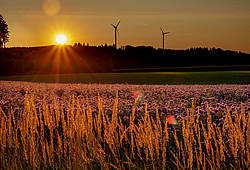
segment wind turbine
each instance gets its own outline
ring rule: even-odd
[[[163,45],[162,49],[166,48],[165,47],[165,35],[171,33],[169,32],[164,32],[162,28],[160,28],[162,32],[163,40]]]
[[[117,49],[117,30],[120,23],[120,20],[116,25],[110,24],[114,27],[115,33],[115,49]]]

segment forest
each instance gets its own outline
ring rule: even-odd
[[[112,46],[105,45],[97,46],[91,46],[79,43],[77,43],[72,46],[67,45],[61,46],[26,47],[0,48],[0,75],[39,74],[51,74],[90,73],[113,72],[145,71],[194,71],[207,70],[211,71],[222,70],[250,70],[250,66],[246,62],[250,55],[245,53],[227,50],[223,50],[219,48],[192,48],[184,50],[160,49],[156,49],[150,46],[140,46],[134,47],[129,45],[116,49]]]

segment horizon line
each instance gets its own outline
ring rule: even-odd
[[[157,50],[183,50],[196,49],[200,48],[205,49],[220,49],[224,51],[230,51],[240,53],[250,54],[250,53],[238,50],[229,49],[225,49],[220,47],[213,47],[197,46],[185,48],[169,48],[163,49],[159,47],[157,48],[153,46],[147,45],[136,45],[138,46],[132,45],[123,45],[116,49],[118,50],[123,48],[121,47],[126,47],[128,46],[136,48],[137,47],[151,47]],[[27,46],[6,46],[6,49],[15,48],[31,48],[48,47],[53,47],[51,46],[62,47],[69,46],[73,47],[77,44],[81,42],[76,42],[78,43],[71,44],[58,45],[56,44],[41,45]],[[81,43],[82,46],[79,47],[113,47],[114,49],[114,45],[106,44],[93,45],[86,43]],[[0,49],[4,49],[5,48],[0,48]]]

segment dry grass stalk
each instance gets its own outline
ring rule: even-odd
[[[37,108],[34,100],[34,96],[27,93],[26,92],[23,111],[14,112],[12,108],[6,113],[0,107],[0,162],[2,167],[56,168],[76,168],[80,169],[93,168],[113,168],[117,169],[126,168],[169,168],[169,166],[174,166],[178,169],[189,168],[187,169],[226,168],[230,167],[246,169],[249,168],[250,146],[250,116],[246,114],[243,104],[241,104],[241,112],[236,111],[232,112],[231,108],[227,108],[224,124],[221,127],[212,122],[212,115],[207,104],[207,117],[205,118],[200,115],[199,109],[195,118],[195,103],[193,99],[191,108],[187,110],[186,120],[182,119],[178,126],[170,125],[167,117],[161,117],[157,107],[155,110],[155,118],[149,114],[147,106],[145,104],[145,116],[140,120],[136,120],[138,119],[135,111],[136,103],[134,104],[128,123],[124,122],[118,112],[118,92],[114,101],[113,110],[110,115],[106,113],[103,107],[103,102],[99,95],[97,101],[97,114],[94,115],[87,98],[83,99],[72,96],[66,105],[54,98],[53,103],[49,105],[45,96],[41,105]]]

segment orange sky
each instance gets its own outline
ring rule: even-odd
[[[160,27],[164,28],[171,32],[166,38],[166,48],[177,49],[184,49],[194,47],[213,47],[226,49],[246,52],[250,53],[250,0],[215,0],[174,0],[107,0],[103,1],[97,0],[86,1],[82,0],[0,0],[0,12],[4,17],[9,26],[10,34],[10,41],[6,46],[35,46],[55,44],[55,35],[59,33],[65,33],[68,37],[69,44],[76,42],[83,42],[91,44],[89,45],[113,44],[114,34],[111,24],[115,24],[119,19],[121,21],[118,38],[118,46],[125,45],[146,45],[153,46],[157,48],[161,47],[162,43]]]

